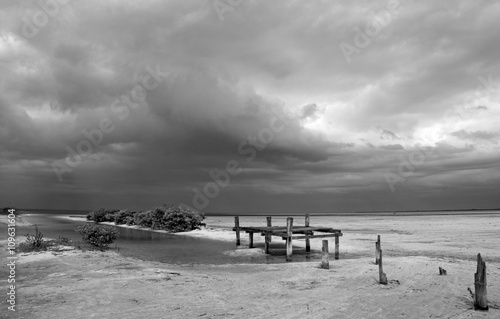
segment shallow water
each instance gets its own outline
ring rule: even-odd
[[[273,244],[275,249],[273,255],[253,256],[231,256],[227,253],[236,249],[235,243],[223,241],[190,237],[149,231],[145,230],[116,227],[118,234],[116,242],[111,245],[111,249],[116,251],[125,256],[152,261],[156,261],[174,264],[223,264],[246,263],[285,263],[283,243]],[[67,237],[75,242],[81,241],[80,235],[74,230],[87,222],[64,218],[71,215],[54,214],[46,212],[34,212],[22,215],[24,219],[31,224],[36,225],[45,238]],[[294,255],[294,262],[315,261],[319,257],[316,253],[308,256],[304,252],[297,251]],[[35,234],[34,226],[22,227],[18,225],[16,231],[18,236],[23,236],[28,233]]]

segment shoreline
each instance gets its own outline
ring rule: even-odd
[[[166,234],[180,236],[186,236],[216,240],[230,241],[233,242],[235,236],[233,231],[223,227],[206,226],[201,229],[184,232],[170,232],[163,230],[157,230],[149,228],[142,227],[137,225],[124,225],[126,224],[117,225],[112,222],[100,222],[99,225],[104,225],[132,229]],[[88,221],[85,217],[71,216],[60,216],[59,218],[69,219],[75,221],[85,221],[89,223],[93,223],[93,221]]]

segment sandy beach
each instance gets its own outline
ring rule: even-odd
[[[363,218],[356,217],[339,219],[335,226],[343,230],[340,261],[330,258],[330,270],[320,269],[318,261],[284,264],[180,265],[139,260],[121,256],[116,251],[100,252],[85,252],[74,250],[53,251],[20,255],[18,262],[18,318],[67,318],[69,313],[75,318],[500,318],[500,262],[498,232],[500,225],[500,215],[490,216],[463,216],[452,218],[443,216],[409,217],[388,219],[379,217]],[[473,277],[476,265],[474,258],[477,252],[482,252],[488,268],[488,298],[491,306],[488,312],[475,311],[467,287],[473,288]],[[233,241],[234,233],[229,230],[231,218],[208,217],[206,229],[180,234],[178,236],[193,236]],[[384,268],[389,280],[388,286],[378,285],[378,267],[374,263],[373,250],[376,234],[381,234],[384,253]],[[240,248],[226,253],[231,254],[263,254],[261,237],[256,235],[256,248],[248,249],[245,236]],[[6,241],[1,241],[1,258],[6,258]],[[448,270],[448,276],[438,276],[438,266]],[[322,240],[312,240],[312,249],[319,249]],[[300,251],[303,241],[296,241],[293,248]],[[275,241],[274,246],[279,248],[283,243]],[[322,222],[321,216],[312,221]],[[1,289],[7,288],[4,280]]]

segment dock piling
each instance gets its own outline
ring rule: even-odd
[[[474,305],[475,309],[482,310],[488,310],[487,291],[486,286],[487,288],[486,273],[486,264],[482,259],[481,254],[477,254],[477,271],[474,276],[475,282],[475,300]]]
[[[321,268],[324,269],[329,269],[329,255],[328,240],[322,240],[322,257]]]
[[[235,216],[235,224],[236,240],[236,245],[239,246],[240,246],[241,242],[240,244],[240,236],[239,217],[237,216]]]
[[[249,232],[249,248],[254,248],[254,234],[253,232]]]
[[[385,285],[387,285],[387,277],[385,273],[383,272],[382,257],[382,251],[383,250],[379,249],[379,283]]]
[[[290,218],[287,218],[287,228],[286,247],[286,261],[288,262],[292,260],[292,255],[293,251],[292,244],[292,240],[293,218],[288,217]]]
[[[335,260],[338,260],[339,258],[339,236],[337,236],[339,235],[335,236]]]
[[[306,252],[309,253],[310,251],[310,240],[308,236],[307,238],[307,232],[306,235],[306,240],[305,238],[306,244]],[[310,226],[310,216],[309,214],[305,214],[305,226],[308,227]]]
[[[379,264],[380,254],[380,235],[378,235],[378,238],[376,243],[375,244],[375,264],[377,265]]]
[[[270,252],[270,244],[272,236],[268,233],[266,233],[265,238],[265,254],[269,254]],[[267,225],[267,227],[272,227],[272,217],[266,217]]]

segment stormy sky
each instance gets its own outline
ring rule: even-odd
[[[20,1],[0,1],[0,204],[28,208],[91,209],[101,207],[148,209],[165,203],[182,204],[207,212],[339,212],[384,210],[498,208],[500,179],[500,31],[500,3],[493,1],[240,1],[236,0],[176,1]]]

